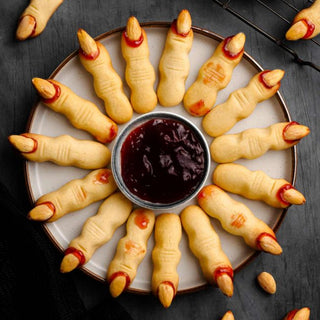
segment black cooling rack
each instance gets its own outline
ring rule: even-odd
[[[262,7],[259,13],[261,17],[265,14],[272,15],[274,18],[273,28],[264,25],[264,19],[259,19],[252,14],[250,17],[250,10],[246,10],[241,6],[237,0],[212,0],[212,1],[237,18],[273,42],[282,49],[292,56],[294,62],[303,65],[308,66],[320,72],[319,61],[312,61],[304,58],[303,50],[311,50],[315,53],[312,56],[320,59],[320,45],[319,40],[320,36],[313,39],[305,40],[300,40],[292,42],[286,40],[284,30],[289,29],[293,19],[296,14],[303,9],[311,5],[313,1],[308,0],[298,7],[294,5],[293,0],[280,0],[276,1],[268,0],[254,0]],[[282,28],[274,27],[279,25],[279,22]],[[251,1],[246,1],[249,6]],[[257,23],[256,20],[260,20]]]

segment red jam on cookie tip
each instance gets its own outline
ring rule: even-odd
[[[54,86],[55,92],[55,93],[53,97],[51,98],[47,98],[49,99],[42,98],[42,101],[46,104],[50,104],[54,102],[59,98],[61,94],[61,90],[60,86],[53,82],[49,80],[48,81]]]
[[[113,273],[110,277],[108,281],[110,283],[117,277],[125,277],[126,281],[126,284],[124,289],[128,288],[130,284],[131,281],[129,275],[126,273],[122,271],[118,271],[118,272]]]
[[[32,140],[33,140],[34,144],[33,148],[32,150],[23,152],[24,153],[30,154],[36,151],[38,147],[38,141],[35,139],[31,137],[26,133],[21,135],[24,137]]]
[[[143,33],[141,32],[140,38],[136,40],[131,40],[128,35],[126,31],[124,31],[123,34],[124,40],[125,38],[126,44],[130,47],[135,48],[140,46],[144,40]]]
[[[226,38],[225,37],[222,49],[225,56],[228,58],[233,60],[238,58],[244,51],[244,48],[238,52],[234,54],[235,53],[230,52],[227,47],[228,47],[229,42],[231,41],[234,36],[231,36]]]
[[[80,266],[84,264],[85,262],[85,257],[82,251],[73,247],[70,247],[66,249],[64,253],[65,255],[65,256],[69,254],[71,254],[75,256],[79,261],[79,265],[77,266]]]
[[[95,60],[100,54],[100,50],[98,46],[97,45],[97,50],[88,54],[89,53],[87,53],[81,48],[79,48],[79,54],[84,58],[87,60]]]
[[[224,274],[226,274],[233,280],[234,273],[232,268],[229,266],[225,266],[223,267],[219,267],[215,269],[214,274],[214,279],[216,282],[218,278]]]

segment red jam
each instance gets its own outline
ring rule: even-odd
[[[229,36],[231,37],[227,37],[224,41],[222,51],[223,49],[223,52],[227,58],[232,59],[232,60],[238,58],[244,51],[244,49],[240,50],[238,53],[234,54],[230,52],[227,48],[228,43],[230,42],[233,37],[234,36]]]
[[[276,195],[280,203],[284,204],[284,205],[288,206],[291,204],[287,201],[286,201],[284,197],[283,196],[283,195],[285,191],[293,188],[294,187],[290,184],[285,184],[280,188],[279,189]]]
[[[157,118],[148,121],[136,128],[128,135],[123,144],[121,150],[121,172],[123,180],[131,193],[144,200],[155,203],[164,204],[174,203],[187,197],[192,194],[202,181],[205,175],[205,158],[204,149],[194,131],[188,126],[180,121],[168,119]]]
[[[64,253],[65,255],[72,254],[79,260],[79,266],[82,266],[85,262],[85,257],[82,251],[77,249],[73,247],[70,247],[66,249]]]
[[[82,48],[79,48],[79,54],[84,58],[88,60],[94,60],[99,56],[100,52],[99,46],[98,48],[97,46],[97,50],[91,53],[89,53],[89,54],[82,50]]]
[[[120,277],[125,277],[126,279],[126,284],[124,289],[128,288],[130,284],[131,281],[129,275],[127,273],[120,271],[114,273],[110,276],[109,281],[110,284],[116,277],[122,276]]]
[[[269,72],[270,72],[270,70],[266,70],[262,72],[261,72],[259,76],[259,81],[263,84],[266,89],[270,89],[273,87],[271,86],[270,86],[265,82],[264,75]]]
[[[106,129],[106,131],[109,131],[109,135],[106,139],[102,139],[100,140],[97,136],[96,139],[103,143],[109,143],[113,140],[114,140],[117,135],[118,131],[118,128],[116,124],[112,124],[111,127]]]
[[[277,241],[276,237],[266,232],[261,233],[257,238],[256,241],[256,245],[258,249],[262,251],[262,248],[260,244],[262,238],[266,236],[270,237],[271,238],[276,241]]]
[[[32,139],[34,143],[33,149],[31,151],[23,152],[24,153],[28,154],[32,153],[36,151],[38,147],[38,141],[35,139],[31,137],[27,134],[23,134],[21,135],[27,138]]]
[[[54,86],[55,90],[55,93],[53,97],[48,99],[43,98],[42,100],[45,104],[49,104],[53,103],[59,98],[61,94],[61,90],[60,86],[59,86],[53,82],[49,80],[48,81]]]
[[[292,320],[295,316],[298,311],[298,309],[293,309],[295,310],[290,311],[287,316],[286,319],[287,320]]]
[[[173,290],[174,297],[176,294],[176,292],[174,284],[170,281],[164,281],[160,283],[168,286],[170,286]]]
[[[291,121],[291,122],[287,124],[283,130],[283,138],[285,142],[290,143],[288,144],[294,143],[300,139],[296,140],[289,140],[285,139],[285,133],[288,128],[293,125],[299,125],[299,123],[295,121]]]
[[[34,26],[29,36],[29,37],[33,37],[35,33],[37,26],[37,21],[35,17],[31,15],[24,15],[26,16],[22,16],[19,21],[21,21],[24,17],[28,16],[32,19],[34,20]]]
[[[141,31],[141,35],[139,39],[137,40],[131,40],[128,36],[127,32],[125,30],[123,33],[123,36],[128,46],[131,47],[135,48],[140,46],[142,43],[144,39],[142,32]]]
[[[55,214],[56,210],[55,206],[52,202],[48,201],[44,202],[35,204],[38,206],[42,205],[46,205],[52,212],[53,214],[50,218]]]
[[[107,184],[109,183],[109,179],[111,175],[111,171],[109,169],[105,169],[101,171],[97,174],[95,182],[97,182],[103,184]]]
[[[141,229],[146,229],[148,227],[149,221],[148,217],[144,214],[142,212],[138,214],[137,214],[134,220],[135,224]]]
[[[233,269],[231,267],[227,266],[223,267],[219,267],[215,269],[214,274],[214,278],[216,282],[218,278],[224,274],[227,274],[233,281],[233,274],[234,276]]]
[[[183,37],[187,37],[190,31],[186,33],[179,33],[177,29],[177,19],[173,20],[173,21],[171,25],[171,28],[172,32],[178,35]]]
[[[203,99],[200,99],[199,101],[191,105],[189,111],[193,116],[202,116],[206,114],[210,111],[210,110],[211,109],[206,107],[204,102]]]
[[[306,39],[310,37],[313,33],[315,29],[315,25],[310,21],[306,19],[302,19],[304,20],[300,20],[307,26],[307,31],[305,35],[304,34],[303,39]]]

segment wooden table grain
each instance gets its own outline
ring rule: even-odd
[[[312,133],[297,146],[298,161],[296,185],[305,195],[307,200],[304,206],[291,206],[276,236],[283,247],[283,254],[277,257],[266,254],[260,254],[249,264],[235,275],[235,292],[232,298],[225,297],[215,288],[207,288],[197,292],[177,296],[169,309],[165,310],[154,296],[125,293],[117,299],[131,314],[134,319],[150,319],[150,314],[154,320],[167,319],[220,319],[227,310],[232,310],[236,319],[281,320],[289,310],[306,306],[311,307],[311,319],[320,319],[320,279],[318,270],[320,262],[320,217],[319,213],[320,187],[320,143],[320,129],[319,125],[320,113],[320,73],[308,66],[302,66],[294,62],[291,55],[211,0],[161,0],[66,0],[52,17],[43,33],[37,38],[20,42],[15,39],[15,32],[19,16],[28,4],[27,0],[1,1],[0,47],[1,51],[0,68],[1,72],[0,101],[0,177],[7,187],[25,206],[30,207],[24,179],[23,161],[8,143],[7,137],[11,134],[19,134],[25,131],[31,108],[38,98],[31,82],[32,77],[48,77],[63,59],[78,48],[76,33],[80,26],[94,36],[124,25],[131,14],[137,16],[140,22],[157,21],[170,21],[175,18],[181,9],[186,8],[192,13],[193,25],[211,30],[225,37],[242,31],[247,35],[246,50],[265,69],[281,68],[286,72],[280,91],[289,109],[292,119],[310,127]],[[256,0],[235,0],[230,2],[231,6],[278,38],[283,40],[288,24],[275,15],[269,12]],[[98,303],[109,292],[105,284],[95,281],[78,270],[69,275],[73,277],[85,304],[89,308]],[[320,46],[314,42],[301,40],[293,43],[284,42],[299,53],[302,58],[320,64]],[[277,291],[275,295],[268,295],[259,288],[256,282],[256,275],[262,271],[267,271],[273,274],[277,282]],[[293,18],[296,12],[279,0],[275,5],[272,1],[264,0],[269,5],[274,5],[290,22]],[[301,10],[311,3],[306,0],[286,0]]]

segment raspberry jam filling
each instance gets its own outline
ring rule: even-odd
[[[48,80],[54,87],[55,89],[55,93],[53,97],[51,98],[46,99],[44,98],[41,100],[46,104],[50,104],[54,102],[59,98],[61,94],[61,90],[60,86],[59,86],[55,83],[49,80]]]
[[[229,43],[233,37],[234,36],[231,36],[226,38],[225,37],[223,47],[222,49],[225,56],[230,59],[235,59],[237,58],[243,53],[244,49],[240,50],[238,53],[234,53],[236,54],[230,52],[227,48],[227,47]]]
[[[123,36],[128,46],[132,47],[133,48],[139,47],[142,43],[144,40],[143,34],[141,32],[140,38],[136,40],[131,40],[128,36],[127,32],[125,30],[123,33]]]
[[[81,47],[79,50],[79,54],[83,57],[88,60],[94,60],[99,56],[100,52],[99,46],[98,48],[97,46],[97,50],[91,53],[89,53],[89,54],[83,51]]]
[[[85,262],[85,257],[82,251],[77,249],[73,247],[70,247],[66,249],[64,254],[66,255],[71,254],[75,256],[79,261],[79,266],[83,265]]]
[[[177,29],[177,19],[173,20],[173,21],[171,25],[171,28],[172,32],[178,35],[183,37],[187,37],[190,31],[186,33],[179,33]]]

